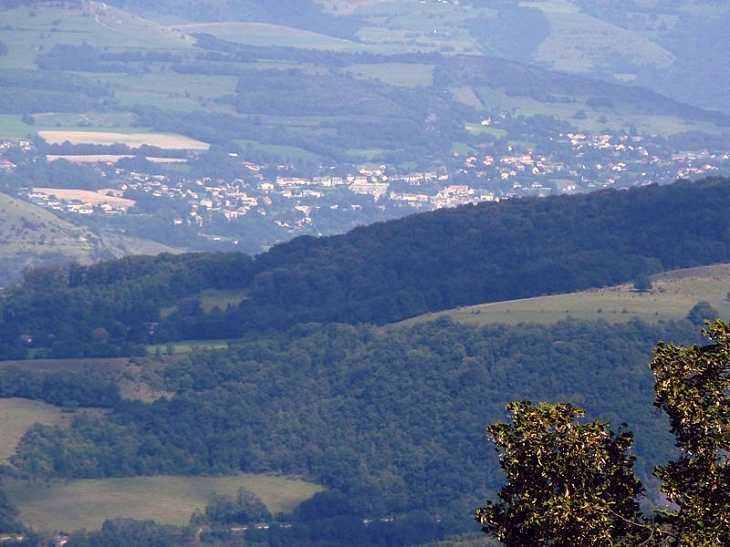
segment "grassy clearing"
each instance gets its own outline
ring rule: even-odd
[[[369,149],[358,149],[352,148],[347,151],[350,156],[357,159],[359,161],[366,161],[373,160],[379,157],[383,154],[388,152],[388,150],[375,148]]]
[[[464,125],[466,129],[470,134],[491,134],[496,138],[507,137],[507,131],[503,129],[482,125],[481,123],[468,123]]]
[[[249,140],[235,140],[236,143],[246,150],[259,151],[264,151],[276,155],[277,157],[298,160],[313,161],[317,159],[317,155],[304,149],[291,146],[267,144]]]
[[[410,88],[431,86],[433,79],[434,65],[424,64],[400,63],[380,63],[378,64],[361,64],[351,65],[344,68],[343,72],[352,74],[360,78],[377,80],[392,85]]]
[[[150,101],[157,102],[165,101],[174,105],[189,105],[189,108],[202,108],[198,103],[234,94],[238,80],[236,76],[216,75],[194,75],[180,74],[166,70],[162,67],[154,65],[160,69],[146,74],[106,74],[104,78],[112,87],[115,91],[115,96],[124,102],[134,101],[146,104]]]
[[[193,298],[199,300],[202,309],[206,312],[210,312],[216,307],[224,311],[228,306],[235,306],[241,303],[246,297],[246,292],[242,290],[231,289],[231,290],[207,289],[193,296]],[[166,317],[176,311],[178,307],[168,307],[160,309],[162,317]]]
[[[463,156],[468,156],[477,153],[476,149],[468,143],[458,142],[452,142],[452,151],[459,154]]]
[[[81,125],[94,128],[95,130],[142,133],[150,130],[137,127],[130,127],[135,123],[135,118],[134,114],[126,112],[83,112],[75,113],[51,112],[49,113],[42,113],[34,115],[36,129],[78,129]]]
[[[224,310],[229,306],[236,306],[242,302],[246,297],[245,291],[239,290],[220,290],[210,289],[202,292],[199,296],[203,310],[210,313],[217,306],[220,310]]]
[[[62,413],[60,409],[42,402],[16,398],[0,399],[0,440],[0,464],[7,463],[8,459],[14,454],[16,445],[25,432],[35,423],[50,425],[60,424],[70,422],[72,415]]]
[[[21,119],[21,115],[11,114],[0,114],[0,139],[19,140],[25,139],[30,136],[34,135],[37,132],[35,128],[24,123]]]
[[[465,307],[416,317],[397,324],[406,326],[442,317],[448,317],[458,322],[477,325],[484,325],[497,323],[512,324],[527,322],[550,324],[570,317],[585,320],[604,320],[610,322],[625,322],[635,318],[650,322],[683,318],[698,301],[704,300],[713,305],[723,319],[730,319],[730,302],[727,298],[730,287],[730,265],[718,265],[707,267],[682,270],[652,277],[653,287],[651,292],[641,294],[634,291],[632,284],[565,295],[557,295]]]
[[[197,350],[209,350],[224,349],[228,347],[230,341],[224,340],[189,340],[178,342],[172,342],[164,344],[155,344],[147,346],[147,355],[163,354],[176,355],[188,353]]]
[[[5,481],[5,489],[9,497],[20,509],[20,519],[32,528],[42,530],[63,530],[68,531],[84,528],[91,530],[100,528],[104,520],[117,517],[152,519],[161,524],[186,525],[195,509],[202,509],[216,495],[234,495],[240,487],[245,487],[260,497],[272,513],[290,512],[300,503],[323,489],[315,484],[283,477],[264,475],[237,475],[222,477],[184,477],[172,476],[138,477],[118,479],[86,480],[49,484],[9,480]]]
[[[190,34],[197,33],[206,33],[231,42],[249,45],[294,47],[338,51],[364,51],[363,46],[358,43],[286,26],[264,23],[228,22],[215,22],[213,23],[194,23],[174,26],[174,29]]]

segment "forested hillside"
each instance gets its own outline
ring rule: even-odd
[[[200,254],[129,258],[92,265],[29,270],[22,285],[6,289],[2,304],[2,356],[16,359],[31,351],[34,355],[64,357],[129,355],[142,350],[141,344],[188,339],[222,339],[310,322],[387,323],[428,312],[473,304],[560,293],[627,282],[639,276],[667,270],[730,261],[730,233],[727,220],[730,209],[730,180],[719,178],[697,182],[540,199],[521,199],[433,212],[353,230],[346,235],[322,238],[302,237],[253,258],[240,254]],[[201,305],[201,291],[207,289],[237,291],[237,298],[206,310]]]
[[[71,428],[36,426],[25,435],[12,462],[14,472],[33,477],[89,478],[153,474],[214,474],[239,472],[271,472],[303,476],[327,486],[329,490],[302,504],[291,529],[272,526],[266,537],[270,544],[387,545],[421,543],[451,533],[473,530],[472,510],[501,481],[497,462],[483,438],[484,425],[504,418],[504,405],[513,399],[568,400],[587,408],[589,416],[630,423],[635,432],[640,474],[648,477],[652,464],[666,460],[672,449],[665,421],[652,410],[652,377],[647,365],[656,340],[693,341],[697,328],[686,321],[652,326],[636,321],[622,326],[568,321],[550,327],[535,326],[475,328],[439,321],[407,329],[381,330],[367,326],[305,324],[286,332],[239,341],[226,350],[147,358],[139,363],[158,371],[163,387],[176,396],[149,404],[132,401],[117,402],[108,418],[76,417]],[[362,519],[397,517],[394,523],[366,528]],[[404,533],[403,515],[422,525]]]
[[[98,478],[164,474],[200,475],[251,472],[302,476],[328,487],[289,515],[274,516],[275,525],[248,538],[266,545],[416,545],[473,529],[472,511],[500,482],[497,462],[483,440],[484,425],[503,419],[505,403],[517,399],[570,401],[587,409],[589,416],[629,424],[636,434],[637,468],[647,483],[650,501],[659,499],[649,473],[653,465],[671,458],[672,446],[665,421],[652,411],[652,377],[647,365],[656,341],[693,342],[699,333],[691,321],[616,324],[570,320],[551,325],[472,327],[441,320],[409,327],[383,326],[389,322],[422,312],[460,305],[609,285],[667,269],[729,261],[730,179],[714,178],[696,182],[541,199],[520,199],[434,212],[357,229],[344,236],[296,239],[256,257],[233,253],[132,257],[90,265],[28,269],[21,285],[5,289],[2,300],[3,357],[134,355],[133,363],[155,392],[169,394],[150,403],[124,398],[102,369],[81,374],[60,368],[25,369],[20,362],[1,366],[0,397],[35,398],[71,411],[81,407],[106,407],[107,414],[77,412],[69,427],[36,425],[24,435],[6,473],[17,479]],[[148,352],[150,343],[195,338],[228,339],[223,348],[177,353],[172,345]],[[118,522],[105,526],[98,536],[141,533],[150,526]],[[83,546],[101,539],[82,534],[72,540]]]

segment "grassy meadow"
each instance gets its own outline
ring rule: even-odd
[[[631,32],[581,12],[573,3],[566,0],[547,0],[532,4],[545,14],[549,21],[551,30],[549,37],[538,48],[536,60],[549,63],[557,70],[572,71],[580,71],[591,70],[609,50],[633,60],[636,64],[650,64],[661,67],[669,66],[675,58],[671,53],[645,38],[639,33]]]
[[[369,80],[377,80],[392,85],[402,87],[413,88],[422,86],[425,87],[432,85],[433,79],[434,65],[427,64],[407,63],[380,63],[376,64],[360,64],[350,65],[344,68],[343,72],[351,74]]]
[[[63,413],[60,408],[49,405],[43,402],[17,398],[0,399],[0,449],[0,465],[7,463],[8,459],[15,453],[15,447],[22,436],[33,424],[38,423],[52,425],[70,422],[72,415]]]
[[[727,298],[730,291],[730,265],[717,265],[669,272],[652,277],[652,291],[644,293],[637,293],[630,284],[563,295],[555,295],[511,301],[470,306],[421,316],[398,323],[398,325],[409,325],[442,317],[448,317],[457,322],[476,325],[502,323],[511,325],[529,322],[551,324],[570,317],[585,320],[604,320],[610,322],[624,322],[635,319],[651,322],[684,318],[697,301],[707,301],[717,309],[722,318],[730,320],[730,302]]]
[[[300,480],[277,476],[240,474],[235,476],[200,477],[160,476],[68,481],[49,483],[8,480],[4,482],[7,495],[20,510],[20,519],[27,525],[38,530],[55,530],[98,529],[106,519],[121,517],[143,520],[152,519],[159,524],[186,525],[195,509],[202,510],[215,495],[235,495],[241,486],[257,494],[273,514],[292,511],[297,505],[323,489],[318,485]]]
[[[0,114],[0,139],[4,138],[12,140],[23,140],[33,136],[36,132],[36,129],[23,122],[21,114]]]
[[[62,7],[59,3],[44,5],[42,9],[25,6],[1,10],[3,25],[3,40],[9,47],[8,55],[0,58],[0,68],[34,68],[35,57],[56,43],[77,44],[89,43],[101,48],[116,50],[130,47],[160,50],[184,50],[192,47],[193,39],[172,29],[124,12],[100,2],[88,2],[82,7],[73,9]]]
[[[362,45],[352,41],[333,37],[313,32],[274,24],[255,22],[213,22],[211,23],[192,23],[173,26],[173,29],[191,34],[198,33],[205,33],[230,42],[258,46],[278,46],[346,52],[357,52],[365,49]]]

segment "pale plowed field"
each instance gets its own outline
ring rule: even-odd
[[[124,144],[132,148],[138,148],[144,145],[158,147],[163,149],[188,150],[205,150],[209,149],[209,144],[180,135],[157,133],[134,133],[128,134],[124,133],[81,131],[39,131],[39,135],[50,144],[61,144],[67,141],[73,144],[96,144],[103,145]]]

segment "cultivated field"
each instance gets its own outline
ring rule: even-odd
[[[203,510],[206,504],[216,495],[235,495],[239,487],[245,487],[258,495],[272,513],[290,512],[300,503],[323,489],[315,484],[283,477],[264,475],[242,475],[222,477],[193,477],[165,476],[91,480],[81,480],[49,484],[10,480],[5,480],[5,489],[12,502],[20,508],[20,520],[34,529],[56,530],[99,529],[104,520],[117,517],[137,518],[141,520],[152,519],[160,524],[183,525],[188,523],[191,515],[196,509]]]
[[[156,133],[124,133],[89,131],[39,131],[38,134],[50,144],[61,144],[68,141],[72,144],[94,144],[103,145],[124,144],[132,148],[138,148],[145,145],[164,149],[185,150],[205,150],[209,149],[209,144],[180,135]]]
[[[610,322],[625,322],[635,318],[650,322],[683,318],[698,301],[707,301],[718,310],[722,318],[730,320],[730,303],[727,299],[730,288],[730,265],[717,265],[708,267],[680,270],[652,277],[653,288],[650,293],[637,293],[631,284],[564,295],[557,295],[465,307],[421,316],[404,321],[398,325],[408,325],[447,316],[458,322],[479,325],[499,323],[512,324],[531,322],[550,324],[569,317],[586,320],[604,320]]]

